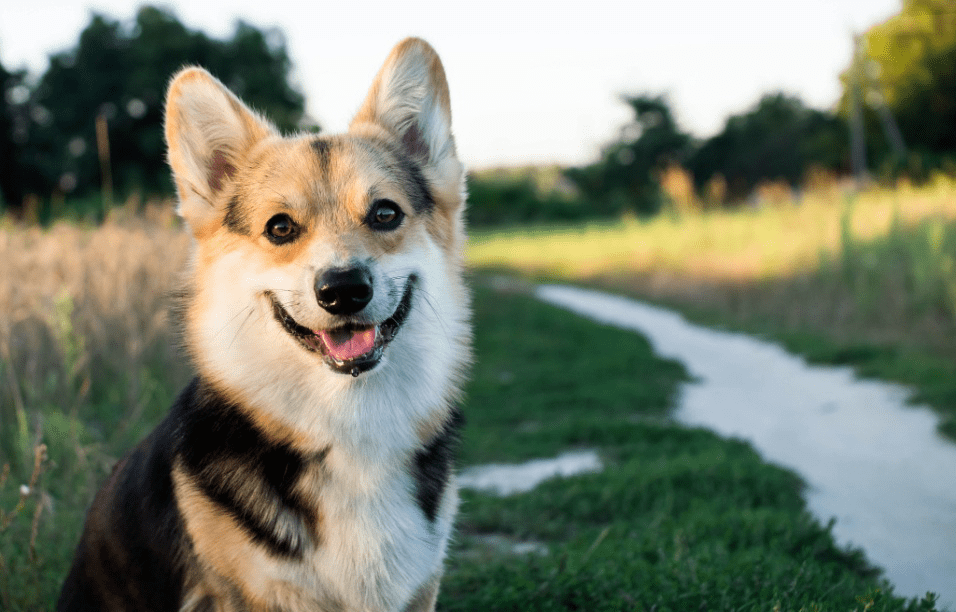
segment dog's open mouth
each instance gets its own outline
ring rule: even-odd
[[[362,373],[375,367],[381,359],[386,346],[394,337],[405,321],[410,310],[414,288],[418,278],[412,274],[408,279],[403,295],[394,313],[388,318],[376,325],[364,325],[351,323],[338,327],[316,331],[301,325],[286,311],[271,292],[265,292],[272,303],[274,316],[284,329],[307,350],[321,354],[331,369],[357,377]]]

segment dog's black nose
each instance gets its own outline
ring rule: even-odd
[[[371,301],[373,294],[371,278],[369,271],[363,267],[336,269],[329,270],[316,277],[315,290],[318,304],[329,313],[333,315],[344,315],[358,313]]]

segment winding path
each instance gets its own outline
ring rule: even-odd
[[[536,288],[537,298],[603,323],[645,335],[659,355],[681,361],[695,380],[685,385],[674,417],[684,424],[707,427],[723,435],[746,439],[769,461],[794,470],[808,483],[808,508],[824,522],[836,517],[833,533],[838,542],[862,548],[872,562],[884,568],[898,594],[914,597],[933,591],[940,595],[942,605],[956,610],[956,446],[937,434],[938,417],[927,408],[907,405],[908,391],[899,385],[856,379],[849,367],[808,366],[804,360],[771,343],[740,334],[718,331],[688,323],[678,313],[625,298],[571,287],[549,285]]]

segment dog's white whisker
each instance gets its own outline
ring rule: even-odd
[[[236,331],[234,335],[233,340],[230,344],[230,348],[232,346],[241,333],[243,329],[250,319],[255,312],[253,306],[247,307],[248,313],[246,317],[239,326]]]
[[[242,314],[245,308],[240,310],[225,323],[216,333],[217,336],[221,334],[230,327],[233,322]]]
[[[434,315],[437,322],[441,327],[443,336],[448,336],[450,332],[443,317],[433,301],[435,298],[424,289],[420,291],[423,302],[429,307]]]

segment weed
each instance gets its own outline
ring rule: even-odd
[[[4,609],[13,609],[14,598],[19,599],[22,595],[13,591],[12,578],[17,575],[19,584],[23,583],[26,575],[36,581],[42,566],[42,560],[37,551],[37,542],[41,516],[44,510],[52,511],[52,503],[50,497],[40,486],[40,479],[47,464],[47,446],[39,443],[34,449],[33,465],[28,484],[22,484],[15,490],[16,500],[14,507],[8,511],[0,504],[0,544],[7,544],[5,540],[14,524],[20,517],[31,501],[35,504],[29,522],[29,539],[25,548],[27,552],[27,568],[10,567],[3,553],[10,546],[0,545],[0,600],[4,605]],[[0,474],[0,493],[4,494],[0,499],[9,499],[6,488],[8,481],[16,483],[10,479],[11,471],[10,463],[5,463]],[[24,531],[22,527],[17,532],[20,539]],[[18,543],[22,547],[22,538]]]

